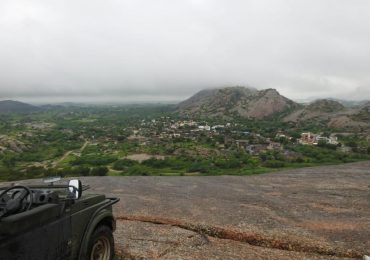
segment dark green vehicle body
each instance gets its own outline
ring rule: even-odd
[[[77,199],[73,198],[68,198],[60,200],[54,196],[50,196],[49,202],[36,205],[30,209],[22,212],[4,217],[0,219],[0,259],[15,260],[48,259],[52,260],[73,259],[77,259],[81,260],[88,259],[88,247],[90,238],[96,228],[102,224],[110,228],[112,232],[115,230],[115,221],[112,212],[112,205],[119,200],[115,198],[108,198],[104,195],[86,194]],[[43,194],[50,186],[38,187],[29,187],[32,192]]]

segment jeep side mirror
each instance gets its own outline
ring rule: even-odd
[[[77,179],[74,179],[69,181],[69,191],[74,194],[74,198],[77,199],[79,199],[81,197],[82,193],[82,185],[81,181]]]

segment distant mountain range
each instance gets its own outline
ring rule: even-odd
[[[0,113],[25,113],[41,111],[41,110],[60,109],[70,107],[85,107],[88,105],[80,103],[67,102],[55,104],[51,104],[41,105],[37,106],[17,101],[9,100],[2,100],[4,101],[0,101]]]
[[[17,101],[9,100],[2,100],[4,101],[0,101],[0,113],[23,113],[39,111],[40,109],[39,107],[35,106],[25,103]]]
[[[276,89],[270,89],[258,90],[254,88],[246,87],[225,87],[227,88],[210,89],[206,89],[199,92],[188,99],[180,103],[175,107],[175,111],[181,115],[196,118],[223,118],[230,119],[234,117],[250,118],[268,120],[274,118],[285,122],[300,123],[319,123],[328,127],[362,131],[363,130],[370,130],[370,101],[354,102],[345,102],[332,99],[320,99],[307,104],[298,103],[283,96]],[[39,107],[16,101],[8,100],[0,101],[0,113],[7,113],[16,112],[20,113],[33,112],[41,110],[61,108],[72,105],[68,103],[61,105],[47,105]]]

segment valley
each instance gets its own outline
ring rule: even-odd
[[[35,110],[18,112],[28,105],[22,105],[13,112],[0,112],[0,180],[11,180],[37,178],[50,176],[129,175],[250,175],[284,169],[351,162],[370,159],[370,144],[369,111],[366,104],[361,107],[346,107],[336,101],[320,100],[307,105],[299,104],[287,99],[271,89],[260,91],[239,87],[204,91],[177,105],[146,104],[140,105],[49,105],[39,107]],[[10,101],[6,101],[7,108]],[[242,114],[235,114],[238,110]]]

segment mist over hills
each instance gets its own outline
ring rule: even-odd
[[[39,107],[25,103],[17,101],[9,100],[2,100],[4,101],[0,101],[0,113],[20,113],[35,112],[41,110]]]
[[[225,118],[229,119],[237,117],[261,120],[267,120],[271,118],[286,122],[299,123],[320,122],[332,128],[353,129],[361,130],[370,128],[370,101],[355,102],[330,99],[319,99],[307,104],[299,103],[287,98],[279,93],[276,89],[267,89],[257,90],[257,88],[236,86],[237,87],[231,87],[208,89],[202,90],[185,100],[174,106],[173,112],[178,113],[182,116],[197,118]],[[23,113],[32,112],[49,109],[55,109],[67,107],[83,107],[87,104],[73,103],[68,102],[51,105],[36,106],[16,101],[8,100],[0,101],[0,113]]]

